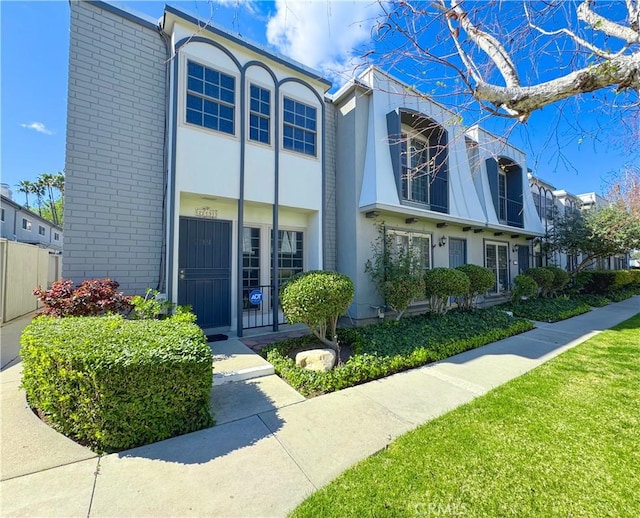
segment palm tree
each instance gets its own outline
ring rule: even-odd
[[[64,214],[64,197],[65,179],[65,175],[64,171],[60,171],[54,175],[54,187],[59,191],[61,203],[61,209]]]
[[[59,191],[61,196],[63,197],[64,195],[65,175],[64,171],[60,171],[62,172],[55,173],[54,176],[54,187]]]
[[[42,217],[42,209],[43,197],[45,193],[45,186],[41,183],[39,179],[35,182],[32,182],[32,193],[36,196],[38,208],[38,214]]]
[[[29,200],[29,194],[34,193],[34,183],[28,180],[22,180],[16,185],[18,192],[25,194],[25,208],[30,209]]]
[[[53,191],[55,184],[55,175],[48,173],[42,173],[38,179],[38,183],[42,184],[46,190],[49,198],[49,205],[51,209],[53,223],[57,225],[59,220],[55,203],[55,199]]]

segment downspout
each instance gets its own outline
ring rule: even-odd
[[[272,288],[271,298],[272,310],[272,331],[277,332],[279,328],[279,313],[278,309],[279,297],[279,276],[278,253],[279,219],[279,149],[280,145],[279,130],[280,126],[279,113],[279,93],[280,83],[275,83],[275,119],[274,142],[274,195],[272,231],[271,241],[272,243]]]
[[[167,233],[167,217],[166,210],[167,206],[168,182],[169,150],[169,129],[170,119],[169,115],[170,105],[170,80],[169,65],[171,61],[171,38],[165,34],[163,29],[164,23],[164,16],[158,23],[158,32],[165,46],[166,54],[165,81],[165,113],[164,136],[163,173],[162,221],[162,238],[158,278],[156,290],[162,293],[167,287],[167,273],[165,270],[165,259],[168,252]],[[171,300],[168,292],[167,299]]]
[[[177,302],[177,293],[174,297],[173,289],[174,253],[175,229],[175,179],[176,173],[177,105],[177,87],[173,84],[173,90],[170,94],[170,98],[173,104],[169,109],[170,115],[170,119],[167,125],[170,130],[170,143],[168,147],[171,153],[169,163],[169,168],[167,174],[167,194],[166,198],[168,202],[167,229],[166,255],[167,259],[166,276],[166,282],[167,300]],[[174,82],[178,75],[178,68],[179,60],[173,56],[173,70],[172,70]],[[172,85],[171,79],[171,75],[169,72],[169,84]],[[167,67],[168,73],[172,68]]]
[[[238,206],[237,241],[237,270],[236,274],[237,284],[237,321],[236,332],[238,337],[243,337],[243,264],[244,204],[245,170],[245,154],[246,150],[245,133],[245,86],[246,68],[240,70],[240,131],[240,178]]]

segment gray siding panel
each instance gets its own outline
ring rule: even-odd
[[[89,278],[110,277],[120,283],[121,289],[127,293],[142,293],[148,287],[157,288],[160,282],[163,245],[164,147],[166,80],[166,55],[165,46],[158,32],[89,2],[73,0],[69,3],[71,11],[65,201],[65,234],[63,276],[77,282]]]
[[[325,204],[324,208],[325,214],[324,243],[325,258],[324,267],[325,270],[336,271],[337,267],[337,218],[336,195],[336,142],[337,120],[337,109],[332,103],[326,103],[325,120],[325,176],[324,180],[325,184]]]

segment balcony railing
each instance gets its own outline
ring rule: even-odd
[[[522,228],[524,227],[523,220],[523,206],[522,202],[507,199],[506,203],[507,207],[507,225]]]

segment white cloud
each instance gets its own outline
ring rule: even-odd
[[[336,79],[351,75],[355,66],[360,62],[358,48],[370,42],[374,23],[381,10],[379,4],[374,0],[312,0],[308,1],[276,0],[275,4],[276,10],[267,25],[267,39],[279,52],[289,57]]]
[[[33,123],[25,124],[26,123],[21,124],[21,127],[29,129],[32,129],[40,133],[47,135],[53,135],[53,132],[51,130],[47,129],[44,123],[38,122],[31,122]]]

